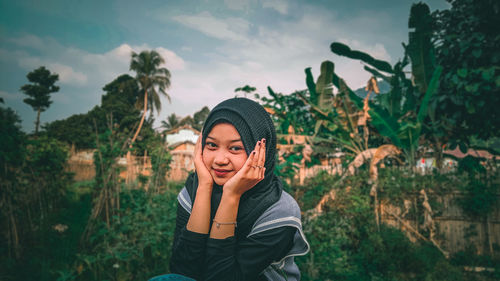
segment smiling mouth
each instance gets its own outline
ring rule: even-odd
[[[216,175],[216,176],[221,177],[223,177],[231,172],[232,170],[215,169],[214,169],[213,167],[213,170]]]

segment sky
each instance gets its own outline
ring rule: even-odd
[[[337,56],[329,50],[331,42],[340,42],[394,64],[403,56],[402,42],[408,42],[408,18],[412,0],[352,0],[348,1],[330,0],[307,1],[265,0],[178,1],[82,0],[0,0],[0,95],[4,100],[4,107],[12,107],[21,117],[23,131],[34,132],[35,111],[22,101],[26,97],[19,89],[28,82],[26,74],[42,65],[59,75],[59,92],[52,94],[52,104],[41,116],[41,123],[63,119],[75,114],[85,113],[100,103],[104,86],[122,74],[136,75],[129,68],[132,52],[138,53],[144,50],[156,50],[166,61],[164,66],[171,71],[171,87],[167,90],[172,102],[162,97],[162,111],[155,115],[156,127],[172,113],[181,116],[191,115],[205,106],[212,108],[221,101],[235,96],[234,89],[248,84],[257,88],[257,93],[266,95],[268,85],[276,92],[287,94],[306,88],[304,70],[310,66],[316,79],[322,61],[329,60],[335,63],[335,71],[354,89],[364,86],[370,77],[360,62]],[[443,0],[428,0],[431,11],[447,9],[450,5]]]

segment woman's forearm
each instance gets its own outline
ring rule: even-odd
[[[204,234],[208,234],[209,232],[210,223],[211,203],[212,185],[199,185],[196,194],[196,196],[188,222],[186,228],[190,231],[199,233]]]
[[[236,224],[235,224],[237,217],[238,210],[240,199],[240,195],[232,194],[228,192],[223,192],[222,198],[214,218],[214,222],[211,229],[210,234],[210,238],[219,239],[223,239],[234,236]]]

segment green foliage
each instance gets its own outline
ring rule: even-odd
[[[429,8],[425,3],[412,4],[408,27],[416,29],[409,33],[409,43],[406,48],[412,64],[412,74],[421,94],[423,94],[427,91],[427,87],[434,71],[435,64],[434,61],[434,48],[431,42],[431,38],[433,30],[433,24]]]
[[[500,191],[500,187],[494,182],[498,180],[498,176],[491,175],[492,171],[487,171],[478,158],[467,156],[459,161],[458,172],[464,174],[466,178],[465,180],[466,184],[461,185],[461,190],[465,192],[466,196],[460,199],[460,203],[465,213],[474,218],[479,219],[484,219],[491,211],[497,203],[497,195]]]
[[[64,165],[67,159],[67,147],[56,140],[43,136],[28,138],[20,131],[19,119],[15,113],[9,109],[0,108],[1,121],[0,130],[7,133],[0,138],[0,206],[2,210],[0,214],[0,232],[4,238],[0,244],[0,270],[3,274],[1,279],[16,280],[30,280],[29,271],[39,272],[40,280],[49,280],[51,263],[56,261],[45,258],[52,255],[50,246],[54,245],[53,227],[55,223],[54,216],[64,208],[66,188],[71,183],[71,176],[64,171]]]
[[[450,258],[450,262],[454,265],[458,266],[481,267],[491,268],[494,269],[494,272],[486,272],[480,275],[491,278],[491,280],[499,280],[500,276],[500,260],[499,256],[495,257],[484,255],[478,255],[475,251],[474,247],[466,247],[466,249],[455,254]]]
[[[47,135],[69,144],[74,144],[77,149],[96,148],[96,130],[99,135],[108,129],[109,118],[111,118],[115,130],[128,134],[133,130],[140,118],[140,112],[135,107],[137,100],[138,87],[133,78],[128,75],[121,75],[102,88],[106,92],[101,98],[101,106],[96,106],[85,114],[76,114],[62,120],[57,120],[45,125],[44,128]]]
[[[0,174],[2,175],[2,179],[13,175],[9,172],[12,167],[8,167],[11,166],[18,167],[23,160],[24,156],[24,149],[23,142],[25,141],[25,137],[21,129],[19,116],[10,108],[6,108],[0,107],[0,131],[2,132],[0,135]]]
[[[460,268],[449,263],[439,251],[432,245],[418,242],[411,243],[404,233],[391,227],[382,225],[378,231],[373,217],[371,201],[369,194],[367,179],[367,171],[360,175],[346,178],[342,186],[349,186],[349,190],[342,187],[336,188],[335,200],[326,206],[325,213],[304,225],[306,234],[312,250],[307,256],[295,258],[301,270],[303,280],[459,280],[465,280]],[[313,178],[307,180],[306,184],[300,187],[296,186],[291,187],[297,197],[302,209],[306,210],[316,205],[322,196],[334,185],[338,178],[322,173]],[[397,182],[400,186],[405,185],[406,181],[412,178],[409,173],[405,176],[396,176],[400,172],[394,170],[389,174],[380,173],[379,178],[389,178],[382,182]],[[435,180],[434,186],[439,186],[444,179]],[[426,183],[419,179],[422,184],[430,183],[428,178]],[[386,190],[384,194],[392,191]]]
[[[293,192],[293,197],[302,199],[298,201],[301,210],[308,210],[314,208],[317,203],[331,188],[339,179],[339,177],[333,177],[326,172],[322,171],[318,173],[318,174],[311,178],[307,178],[303,186],[296,185],[292,186]]]
[[[331,110],[333,101],[333,86],[332,82],[334,70],[334,64],[330,61],[325,61],[321,63],[320,71],[320,75],[318,76],[314,92],[318,94],[316,106],[323,111],[327,110]]]
[[[197,130],[200,131],[202,130],[203,124],[207,117],[210,112],[209,107],[205,106],[198,111],[194,113],[192,117],[189,115],[181,119],[181,118],[173,113],[168,116],[166,121],[161,121],[162,127],[166,130],[172,130],[176,128],[181,126],[188,125]]]
[[[289,95],[274,92],[271,87],[268,87],[268,91],[271,97],[271,98],[257,96],[263,103],[264,107],[271,109],[276,113],[271,116],[273,117],[278,134],[288,134],[288,130],[291,125],[294,129],[296,134],[312,135],[314,132],[314,127],[315,121],[309,110],[309,106],[305,104],[303,100],[299,97],[298,92],[293,93]]]
[[[171,75],[168,69],[159,66],[165,63],[165,61],[158,52],[153,50],[149,51],[145,50],[138,54],[134,52],[132,54],[132,59],[130,65],[130,70],[135,71],[137,76],[135,78],[137,83],[140,87],[139,96],[137,100],[137,107],[141,109],[144,105],[144,99],[146,99],[146,108],[150,108],[152,114],[155,109],[158,113],[161,109],[160,93],[170,101],[170,97],[166,91],[170,86],[170,79]],[[147,112],[143,112],[144,116]]]
[[[331,51],[339,55],[348,57],[352,59],[360,60],[376,68],[388,73],[392,73],[392,68],[389,63],[384,61],[378,60],[367,54],[356,50],[351,50],[347,45],[337,42],[333,42],[330,46]]]
[[[198,130],[199,131],[201,131],[203,126],[204,122],[208,116],[209,112],[210,114],[210,109],[206,106],[203,107],[203,108],[193,114],[193,122],[192,127]]]
[[[391,82],[391,90],[377,99],[377,103],[371,103],[369,112],[372,119],[371,123],[381,135],[388,138],[393,144],[402,149],[410,166],[414,167],[417,156],[418,147],[421,141],[422,130],[426,125],[426,117],[430,114],[432,120],[431,124],[434,125],[435,107],[429,106],[431,98],[435,95],[439,84],[442,68],[434,66],[434,53],[431,42],[432,22],[427,5],[421,3],[412,5],[408,27],[416,29],[409,34],[409,46],[404,45],[406,53],[403,60],[397,63],[392,68],[387,62],[377,60],[365,53],[351,49],[342,43],[335,42],[331,44],[331,50],[336,54],[363,61],[367,63],[372,67],[365,67],[369,72]],[[360,101],[338,76],[334,75],[333,82],[340,90],[344,89],[347,94],[361,110],[362,106]],[[403,69],[408,63],[408,57],[412,63],[412,70],[418,90],[406,76]],[[392,76],[382,75],[380,71],[392,74]],[[435,145],[435,149],[441,149],[439,145]]]
[[[90,243],[83,252],[79,254],[75,267],[83,266],[80,274],[75,270],[73,274],[77,280],[145,280],[156,275],[163,274],[168,271],[168,265],[170,258],[170,250],[173,239],[173,234],[175,227],[175,220],[177,204],[176,196],[182,186],[179,184],[173,188],[166,190],[165,193],[157,194],[148,193],[142,190],[124,190],[120,196],[122,201],[122,207],[120,216],[109,230],[103,222],[98,229],[90,238]]]
[[[234,91],[235,93],[242,92],[246,98],[248,94],[252,94],[251,93],[256,91],[256,88],[248,85],[244,85],[246,86],[236,88]]]
[[[177,128],[180,124],[180,118],[174,113],[173,113],[167,117],[166,122],[165,120],[161,121],[161,127],[166,130],[171,130]]]
[[[167,184],[166,175],[170,168],[170,164],[172,160],[172,155],[168,151],[164,145],[160,144],[153,148],[151,152],[151,161],[153,173],[152,178],[152,190],[158,191],[162,187],[163,187]]]
[[[290,154],[285,154],[282,156],[284,161],[279,161],[276,163],[275,174],[279,177],[287,180],[288,181],[292,181],[294,177],[295,177],[299,170],[299,166],[302,158],[302,156],[296,153],[288,153]]]
[[[23,85],[20,89],[29,97],[23,100],[26,104],[30,105],[37,114],[37,118],[35,122],[35,133],[38,133],[39,123],[39,119],[40,113],[45,111],[49,107],[52,102],[50,99],[50,94],[59,90],[58,86],[54,85],[59,78],[58,74],[53,74],[43,66],[40,67],[27,74],[28,80],[33,84],[29,84]]]
[[[111,115],[113,119],[113,124],[116,124],[121,131],[130,131],[135,127],[138,120],[139,112],[135,107],[138,97],[139,88],[134,78],[126,74],[119,76],[111,82],[104,86],[102,90],[106,92],[101,98],[101,108],[104,116],[107,115]]]
[[[433,39],[436,43],[436,62],[443,67],[443,77],[440,84],[437,100],[440,119],[444,120],[443,129],[456,138],[467,143],[471,135],[484,140],[499,135],[500,129],[500,118],[498,109],[500,84],[500,34],[496,26],[500,26],[500,2],[493,0],[478,1],[470,0],[450,0],[451,8],[447,10],[439,11],[432,13],[436,24],[436,33]]]

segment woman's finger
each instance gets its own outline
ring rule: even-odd
[[[264,167],[265,161],[266,149],[266,145],[265,145],[266,140],[264,139],[262,139],[260,143],[261,143],[260,147],[259,148],[259,157],[257,162],[257,166],[260,167]]]
[[[202,137],[201,132],[195,145],[194,155],[196,161],[196,159],[201,159],[202,155],[202,150],[201,145]]]
[[[260,155],[260,151],[261,141],[259,141],[256,143],[255,150],[254,148],[255,153],[252,164],[253,174],[252,172],[253,177],[257,177],[259,176],[259,172],[258,163]]]

